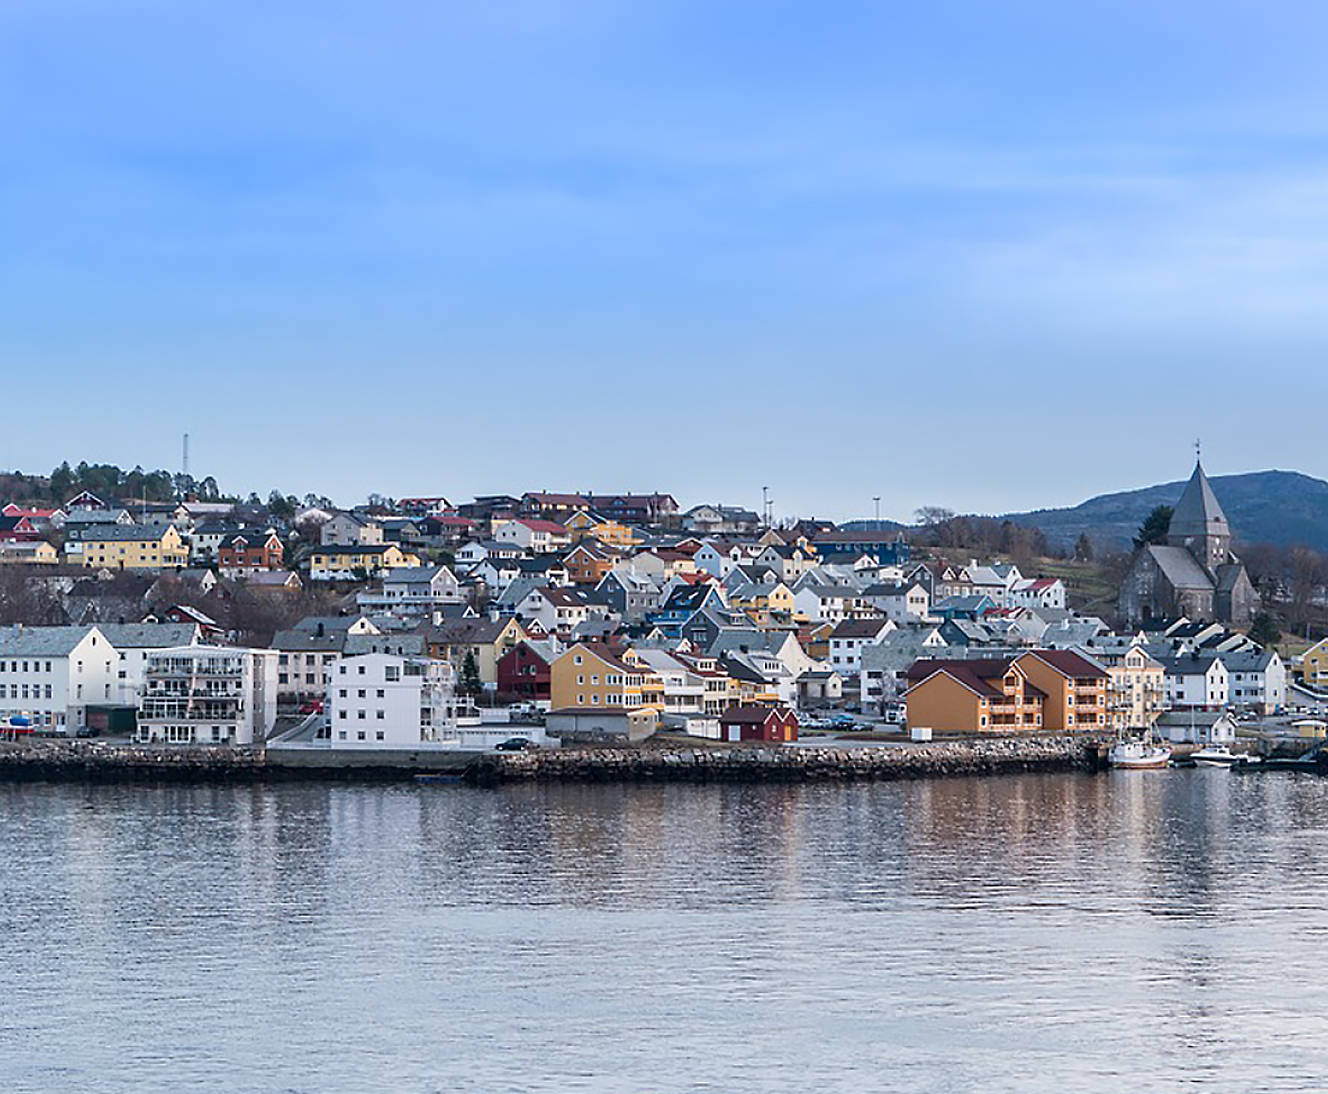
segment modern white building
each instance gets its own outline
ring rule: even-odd
[[[119,696],[118,653],[97,626],[35,627],[17,626],[0,628],[0,721],[24,720],[37,731],[71,734],[87,723],[87,707],[117,705]]]
[[[417,748],[430,745],[457,746],[458,707],[469,715],[468,704],[455,696],[455,673],[446,661],[381,653],[371,653],[341,658],[334,665],[326,702],[332,748]]]
[[[140,704],[137,737],[143,743],[247,745],[265,740],[275,724],[277,711],[277,652],[273,650],[193,645],[148,653]]]
[[[142,690],[149,656],[153,653],[185,646],[197,645],[202,639],[199,624],[155,623],[132,624],[98,624],[97,628],[116,651],[116,674],[115,701],[122,706],[138,707]]]

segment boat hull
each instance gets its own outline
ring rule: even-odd
[[[1167,747],[1151,745],[1136,741],[1127,741],[1113,746],[1108,753],[1108,763],[1113,769],[1130,770],[1146,770],[1165,769],[1169,765],[1173,751]]]

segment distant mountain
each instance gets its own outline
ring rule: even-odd
[[[1209,478],[1230,523],[1234,539],[1238,543],[1304,544],[1328,553],[1328,482],[1295,472],[1275,470]],[[1186,482],[1178,481],[1142,489],[1098,496],[1072,508],[1040,510],[1006,515],[1004,519],[1041,528],[1051,545],[1069,547],[1085,532],[1099,545],[1129,549],[1141,522],[1156,505],[1176,505]]]

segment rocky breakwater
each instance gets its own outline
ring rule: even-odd
[[[992,740],[879,747],[790,747],[786,746],[557,749],[485,756],[470,767],[466,778],[483,786],[521,780],[609,781],[776,782],[897,779],[985,775],[1038,771],[1093,770],[1097,765],[1097,746],[1081,739],[1045,738]]]
[[[164,747],[77,740],[36,740],[17,744],[0,744],[0,780],[76,780],[114,782],[135,780],[200,781],[236,780],[252,781],[264,776],[268,771],[261,750],[236,747]]]

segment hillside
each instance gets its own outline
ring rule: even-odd
[[[1233,536],[1238,543],[1304,544],[1328,552],[1328,483],[1297,472],[1274,470],[1209,478],[1232,526]],[[1175,505],[1185,485],[1184,480],[1145,488],[1095,497],[1072,508],[1039,510],[1005,515],[1004,519],[1041,528],[1051,546],[1070,547],[1085,531],[1099,546],[1128,549],[1141,522],[1156,505]]]

